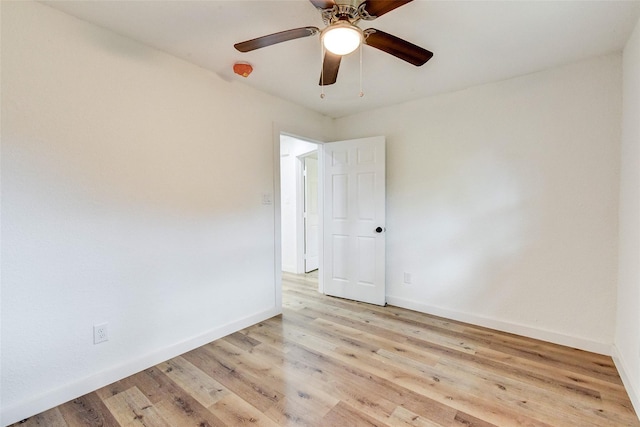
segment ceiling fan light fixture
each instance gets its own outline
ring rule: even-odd
[[[337,55],[346,55],[356,50],[362,42],[363,37],[362,30],[358,27],[347,22],[341,21],[333,24],[325,29],[322,34],[322,42],[325,48],[330,52]]]

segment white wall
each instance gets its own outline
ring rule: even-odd
[[[613,55],[509,80],[337,120],[335,129],[330,119],[240,85],[227,83],[205,70],[32,2],[2,2],[2,320],[1,423],[11,423],[278,312],[274,244],[279,237],[275,207],[261,204],[264,193],[279,196],[275,183],[273,135],[282,130],[321,140],[343,139],[380,134],[387,135],[387,237],[389,302],[429,312],[606,353],[616,330],[616,346],[638,403],[640,335],[631,326],[640,312],[638,221],[638,113],[638,27],[624,54],[625,113],[620,220],[620,273],[618,327],[614,329],[621,107],[621,57]],[[92,325],[109,321],[110,342],[92,345]],[[412,273],[413,285],[401,284],[404,271]]]
[[[615,340],[615,359],[629,393],[634,403],[637,413],[640,413],[640,20],[625,48],[623,58],[623,114],[620,191],[619,234],[618,307]]]
[[[24,418],[242,327],[278,313],[275,259],[275,205],[262,205],[263,194],[276,196],[274,162],[274,125],[323,140],[332,120],[242,85],[225,82],[214,74],[34,2],[2,2],[2,420],[2,425]],[[93,346],[92,325],[108,321],[110,341]]]
[[[281,215],[282,237],[281,243],[282,247],[282,269],[285,271],[298,274],[304,273],[304,268],[299,269],[299,265],[303,265],[298,258],[298,221],[297,214],[298,210],[297,201],[299,164],[300,160],[296,157],[318,149],[318,145],[289,136],[283,135],[281,139],[280,165],[281,177]]]
[[[387,136],[387,299],[389,303],[595,351],[610,353],[614,328],[616,293],[617,210],[621,107],[621,56],[616,54],[546,71],[336,120],[338,138],[349,138],[380,134]],[[412,273],[412,285],[403,284],[403,272]]]

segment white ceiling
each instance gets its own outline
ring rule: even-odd
[[[368,46],[363,46],[363,88],[365,96],[360,98],[359,55],[355,53],[343,59],[337,83],[325,88],[325,99],[320,98],[319,78],[321,61],[320,43],[317,36],[298,39],[246,53],[237,52],[233,47],[234,43],[276,32],[304,26],[324,27],[320,14],[308,0],[210,1],[99,1],[44,1],[50,6],[124,35],[213,71],[226,80],[240,82],[333,117],[339,117],[367,110],[529,73],[622,49],[640,15],[640,1],[438,1],[416,0],[373,21],[359,23],[362,28],[376,28],[395,35],[434,52],[434,57],[422,67],[416,67]],[[246,79],[232,73],[232,66],[238,60],[253,64],[254,72]]]

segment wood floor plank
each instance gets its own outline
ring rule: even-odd
[[[201,405],[207,408],[226,396],[230,393],[224,386],[188,362],[183,358],[179,356],[156,366],[163,372],[178,386],[195,398]]]
[[[492,424],[480,419],[474,417],[468,414],[462,413],[463,412],[458,412],[455,417],[454,420],[455,425],[463,426],[484,427],[498,427],[494,424]]]
[[[377,326],[392,332],[397,337],[412,337],[440,345],[448,348],[472,354],[475,353],[474,346],[459,337],[448,334],[440,334],[432,328],[425,327],[426,325],[415,322],[410,322],[396,316],[383,316],[373,311],[366,311],[366,312],[351,314],[350,317],[368,325]],[[333,313],[342,313],[349,315],[348,310],[333,311]]]
[[[213,413],[228,426],[243,426],[248,425],[258,427],[276,427],[280,425],[274,421],[261,411],[251,405],[237,395],[233,394],[229,394],[217,402],[210,408]]]
[[[394,411],[389,418],[390,425],[397,426],[425,427],[442,427],[442,424],[437,423],[416,414],[401,406],[398,406]]]
[[[254,347],[246,356],[253,356],[281,365],[290,381],[294,383],[302,383],[335,397],[371,415],[378,420],[386,420],[397,406],[385,398],[370,392],[366,389],[352,385],[347,381],[338,381],[332,373],[326,370],[326,365],[315,365],[307,362],[311,361],[301,358],[284,359],[276,354],[276,350],[264,343],[259,346]]]
[[[340,402],[330,411],[318,425],[333,426],[361,426],[382,427],[389,426],[389,424],[379,422],[365,413],[356,410],[344,402]]]
[[[222,339],[205,347],[222,363],[242,366],[244,370],[264,380],[272,385],[273,389],[280,392],[287,397],[278,401],[264,413],[281,424],[292,420],[299,424],[310,425],[319,422],[322,418],[339,400],[317,388],[311,387],[308,378],[308,373],[290,369],[284,370],[259,358],[254,357]]]
[[[384,307],[324,296],[317,292],[317,274],[295,275],[283,273],[283,314],[244,329],[25,420],[20,426],[78,427],[83,426],[196,426],[200,427],[235,426],[310,426],[327,427],[392,426],[436,427],[640,427],[640,423],[611,358],[601,355],[390,306]]]
[[[199,403],[197,399],[177,384],[160,368],[157,366],[147,369],[141,373],[152,379],[157,385],[157,390],[141,389],[146,395],[158,396],[161,400],[156,404],[160,407],[163,408],[175,419],[180,419],[183,421],[179,425],[183,425],[222,426],[225,424],[220,420],[205,407]]]
[[[38,426],[51,427],[68,427],[69,425],[64,418],[60,410],[57,407],[41,413],[33,417],[27,419],[18,424],[14,424],[17,426],[26,427],[34,427]]]
[[[458,389],[462,388],[456,378],[449,378],[437,373],[438,372],[423,365],[422,374],[429,371],[429,379],[418,377],[408,371],[417,364],[411,364],[408,369],[403,365],[396,365],[380,363],[381,359],[376,359],[370,354],[375,353],[375,345],[363,345],[364,341],[349,337],[349,331],[344,331],[345,335],[338,334],[333,328],[334,335],[326,333],[327,329],[319,329],[324,338],[332,339],[336,346],[343,343],[344,347],[337,347],[328,351],[322,346],[317,345],[318,340],[313,336],[297,340],[307,347],[338,359],[342,363],[346,365],[353,364],[364,366],[367,371],[378,376],[401,384],[405,387],[460,410],[472,413],[481,412],[500,422],[507,420],[514,417],[511,409],[520,407],[522,403],[514,399],[509,402],[511,408],[508,410],[486,400],[484,394],[477,390],[477,386],[469,381],[463,381],[465,394],[459,392]],[[311,331],[311,335],[316,330],[307,323],[304,327],[304,331]],[[522,419],[532,418],[532,410],[528,409],[529,415],[523,414]],[[473,400],[464,396],[472,392]],[[289,325],[289,328],[295,329],[296,325]],[[538,425],[545,424],[539,421]],[[504,401],[499,403],[504,406]]]
[[[138,388],[134,387],[129,389],[108,398],[104,402],[122,427],[135,427],[139,426],[150,427],[170,427],[170,424],[161,416],[153,405]]]
[[[243,334],[239,332],[236,332],[225,337],[221,339],[226,341],[244,350],[250,351],[253,348],[261,343],[260,341],[253,339],[249,338],[248,336]]]
[[[264,412],[284,397],[281,393],[274,390],[271,384],[258,377],[247,372],[242,371],[240,367],[236,367],[217,360],[212,352],[204,346],[194,351],[187,353],[182,356],[191,363],[222,384],[230,391],[236,394],[253,406]]]
[[[68,420],[68,425],[81,425],[107,427],[118,427],[119,425],[111,413],[102,400],[98,397],[96,393],[91,393],[68,402],[58,407],[64,419]]]
[[[339,314],[328,314],[319,310],[306,308],[303,312],[311,315],[317,319],[320,319],[368,333],[368,336],[378,341],[380,346],[389,350],[424,361],[429,358],[433,364],[437,363],[439,356],[435,354],[431,354],[420,349],[415,349],[415,346],[407,345],[407,340],[390,330],[373,325],[367,322],[360,321],[348,316],[348,312]],[[416,354],[412,354],[415,350]]]
[[[393,382],[377,376],[357,366],[346,365],[338,359],[302,346],[298,348],[291,353],[302,358],[315,366],[326,375],[326,381],[331,383],[343,393],[356,395],[356,400],[365,405],[364,411],[376,413],[372,409],[381,410],[376,402],[381,401],[390,401],[397,405],[402,405],[415,412],[437,421],[445,425],[455,417],[456,410],[446,405],[441,404],[427,397],[400,386]]]
[[[146,398],[153,404],[157,403],[163,399],[163,395],[160,386],[154,378],[146,374],[145,370],[128,377],[124,378],[114,383],[110,384],[95,391],[95,394],[104,401],[110,397],[123,392],[131,388],[137,388],[141,390],[144,390]]]
[[[622,415],[628,408],[621,407],[618,403],[603,399],[599,391],[576,387],[571,388],[561,383],[555,383],[550,378],[546,381],[538,381],[538,378],[511,376],[507,369],[497,371],[493,369],[477,368],[471,364],[459,363],[449,360],[442,360],[436,368],[442,372],[455,373],[465,378],[480,378],[488,384],[494,384],[499,390],[516,398],[528,399],[530,405],[535,407],[535,411],[540,414],[548,411],[549,407],[554,409],[547,417],[548,421],[559,418],[558,411],[569,421],[580,422],[581,417],[584,412],[590,411],[600,418],[609,419],[612,425],[619,425],[626,415]]]

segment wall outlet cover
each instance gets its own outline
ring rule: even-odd
[[[405,272],[404,273],[404,283],[407,284],[411,284],[412,280],[412,276],[411,273]]]
[[[94,344],[98,344],[103,342],[108,341],[108,324],[106,323],[102,323],[104,324],[94,325]]]

